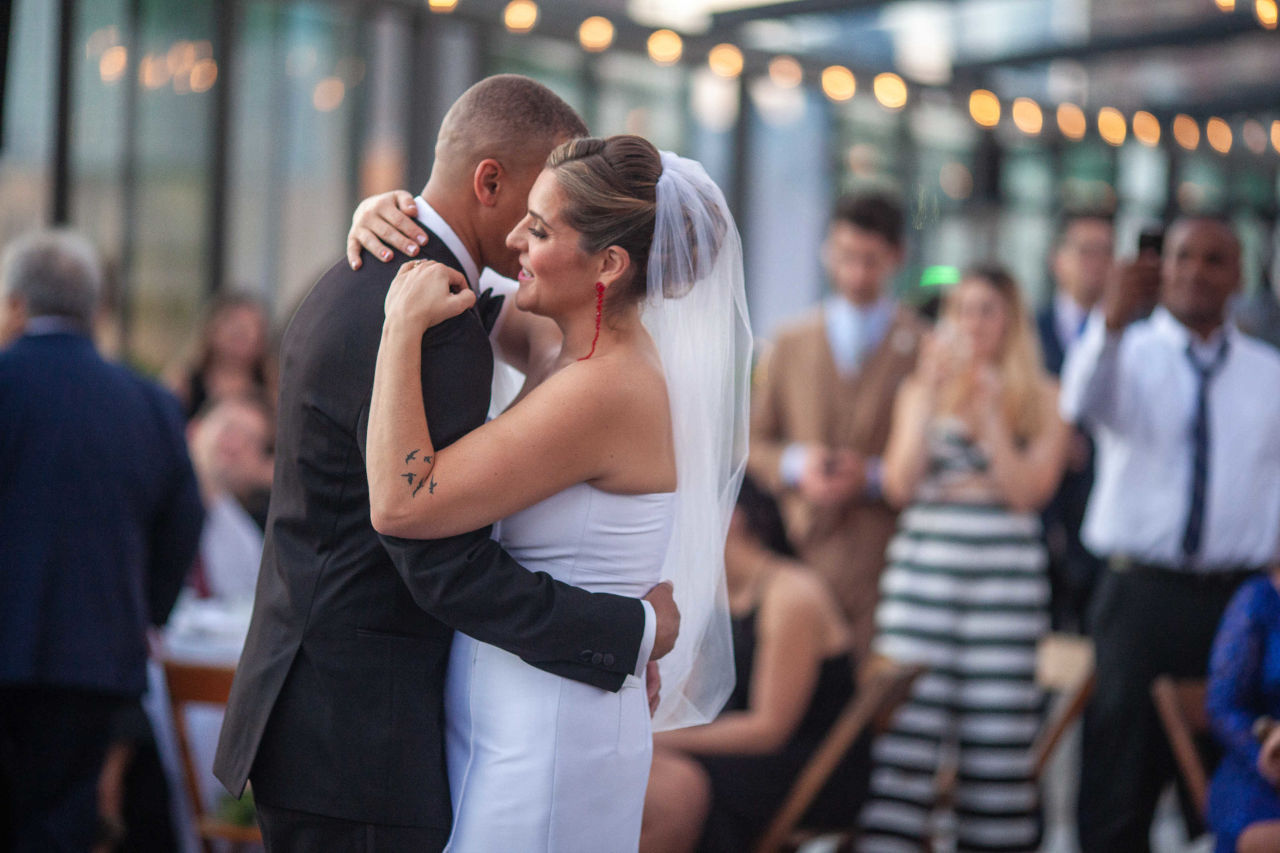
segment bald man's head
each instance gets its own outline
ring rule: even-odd
[[[469,182],[476,165],[487,158],[498,160],[509,170],[541,169],[552,149],[563,141],[587,135],[587,128],[581,117],[565,102],[547,87],[529,78],[511,73],[487,78],[470,87],[453,105],[445,116],[437,138],[435,169]]]

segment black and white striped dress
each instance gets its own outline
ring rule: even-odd
[[[1034,682],[1036,641],[1048,630],[1048,580],[1038,515],[1012,511],[989,499],[957,499],[949,485],[984,473],[987,461],[954,421],[941,420],[930,430],[928,474],[915,502],[900,516],[898,533],[890,544],[877,612],[875,650],[899,661],[920,662],[929,666],[886,733],[875,743],[869,800],[861,815],[860,852],[918,851],[934,825],[938,767],[954,767],[957,779],[952,806],[958,851],[1029,851],[1037,849],[1041,834],[1037,788],[1031,777],[1031,747],[1040,722],[1042,698]]]

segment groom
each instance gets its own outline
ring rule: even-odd
[[[237,796],[251,779],[260,822],[269,851],[432,851],[442,849],[450,831],[451,811],[443,752],[443,684],[453,629],[502,648],[547,671],[612,691],[672,647],[679,620],[668,586],[659,585],[642,601],[584,591],[521,568],[483,530],[442,540],[412,541],[379,536],[372,528],[363,460],[370,396],[388,286],[406,256],[391,264],[366,264],[359,272],[340,261],[319,280],[294,316],[283,342],[275,477],[263,559],[250,629],[230,697],[214,767],[216,776]],[[482,267],[514,277],[516,260],[504,239],[525,213],[528,190],[556,144],[587,133],[581,118],[550,90],[527,78],[506,74],[479,82],[460,97],[441,123],[432,172],[416,213],[431,235],[419,255],[461,270],[473,288]],[[471,310],[428,331],[423,339],[422,384],[433,444],[441,448],[484,423],[494,362],[481,310]]]

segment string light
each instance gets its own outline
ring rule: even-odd
[[[200,93],[207,92],[216,82],[218,74],[218,68],[216,62],[210,58],[205,58],[197,61],[190,72],[190,85],[193,92]]]
[[[887,109],[894,110],[901,109],[906,103],[908,99],[908,89],[902,78],[896,74],[886,72],[875,76],[873,83],[873,92],[878,102]]]
[[[1260,24],[1266,29],[1273,30],[1277,29],[1278,13],[1277,4],[1276,0],[1255,0],[1255,15]]]
[[[1134,137],[1141,143],[1149,147],[1154,147],[1158,145],[1161,135],[1161,129],[1158,119],[1149,112],[1140,110],[1133,115],[1132,124]]]
[[[983,89],[978,89],[971,93],[969,101],[969,109],[971,116],[975,122],[984,127],[995,127],[999,122],[1001,111],[1001,106],[998,98],[993,92]]]
[[[1173,131],[1174,137],[1178,144],[1187,150],[1194,150],[1198,147],[1200,138],[1200,130],[1197,122],[1190,116],[1183,114],[1178,114],[1173,121]]]
[[[1116,108],[1104,107],[1098,113],[1098,128],[1100,136],[1110,145],[1119,146],[1124,142],[1127,132],[1127,123],[1123,115]]]
[[[433,12],[447,14],[452,12],[457,8],[458,0],[428,0],[428,8]]]
[[[537,4],[531,0],[511,0],[505,8],[503,17],[506,28],[510,31],[516,33],[526,33],[531,31],[537,23],[539,12]]]
[[[1270,136],[1272,145],[1276,152],[1280,155],[1280,120],[1274,120],[1271,125]]]
[[[104,49],[99,61],[99,72],[103,83],[115,83],[122,77],[126,69],[128,60],[127,49],[123,46],[115,45]]]
[[[1033,136],[1037,135],[1041,132],[1043,125],[1043,115],[1040,107],[1034,100],[1024,97],[1019,97],[1013,102],[1011,113],[1012,118],[1016,127],[1025,134]]]
[[[1235,9],[1235,0],[1215,0],[1217,7],[1223,12],[1233,12]]]
[[[1267,142],[1267,132],[1260,122],[1251,119],[1244,122],[1242,130],[1242,137],[1248,149],[1256,155],[1261,155],[1266,152]]]
[[[578,31],[579,42],[583,48],[589,52],[601,52],[605,50],[612,44],[615,34],[614,24],[606,18],[599,16],[592,16],[585,19],[581,24]]]
[[[1222,154],[1226,154],[1230,151],[1233,139],[1231,130],[1226,121],[1217,117],[1213,117],[1208,120],[1205,129],[1205,137],[1211,147],[1216,151]]]
[[[1083,139],[1087,132],[1087,119],[1082,109],[1077,105],[1067,102],[1058,106],[1056,113],[1056,119],[1060,132],[1069,139],[1078,140]]]
[[[821,77],[821,83],[823,90],[827,97],[834,101],[846,101],[852,98],[856,91],[856,78],[848,68],[838,65],[832,65],[823,70]]]
[[[744,64],[743,55],[740,49],[731,44],[721,43],[713,47],[708,55],[708,64],[713,73],[723,78],[735,78],[741,74]]]
[[[651,34],[647,41],[647,49],[651,60],[660,65],[671,65],[679,60],[683,51],[683,42],[679,35],[668,29],[659,29]]]

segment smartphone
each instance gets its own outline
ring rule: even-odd
[[[1149,226],[1142,229],[1139,234],[1137,247],[1139,255],[1151,251],[1158,255],[1162,255],[1164,239],[1164,229],[1159,226]]]

